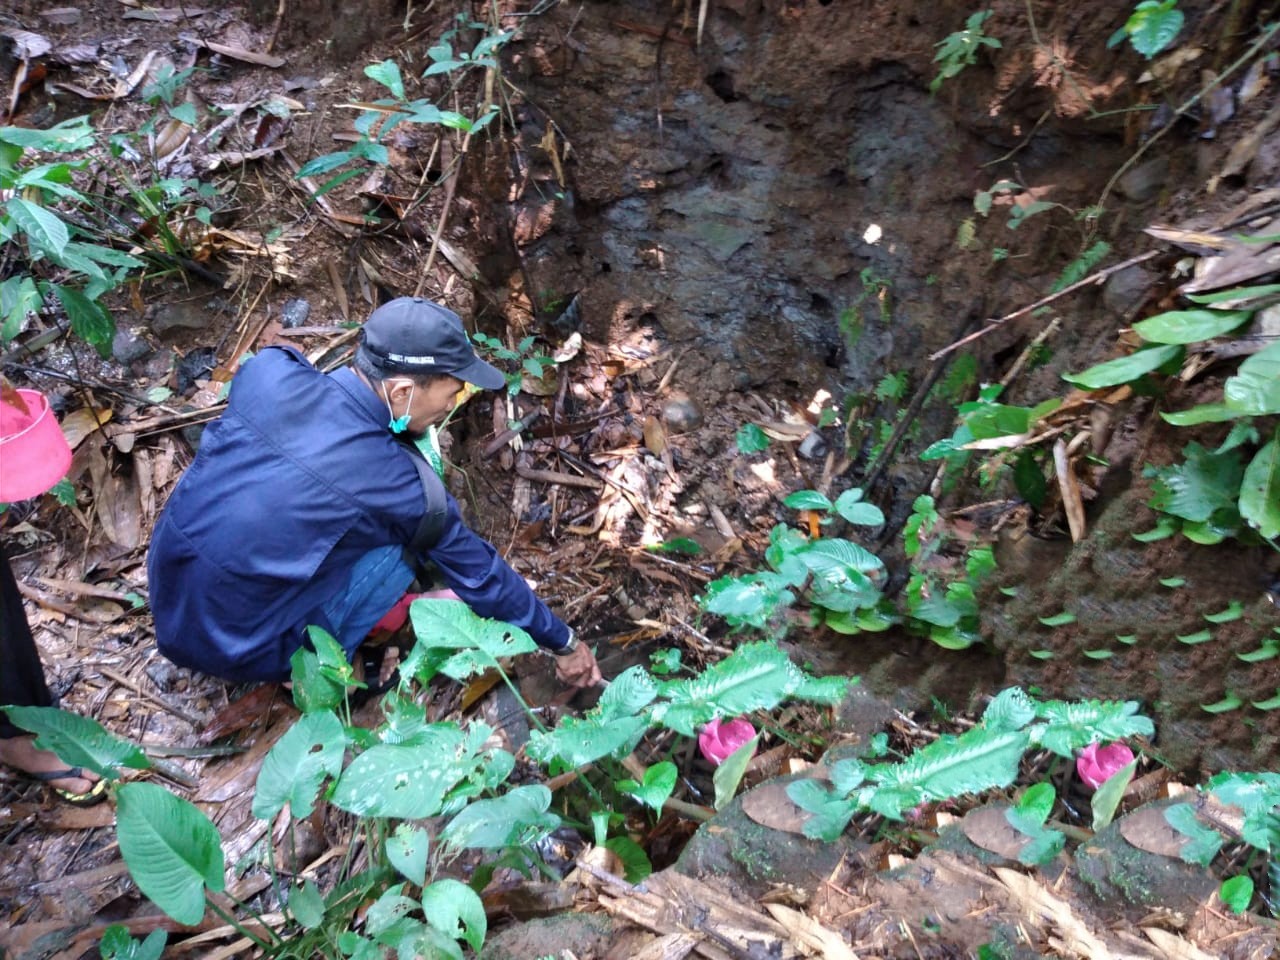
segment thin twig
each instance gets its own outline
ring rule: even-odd
[[[138,694],[162,707],[162,708],[190,724],[197,729],[202,729],[205,723],[203,719],[167,702],[162,698],[148,691],[132,680],[106,666],[99,666],[98,671],[115,682],[130,689]]]
[[[1205,86],[1174,111],[1172,119],[1151,137],[1115,172],[1107,183],[1097,203],[1097,207],[1104,207],[1107,199],[1118,181],[1146,152],[1153,145],[1175,126],[1179,119],[1205,96],[1225,82],[1227,78],[1251,59],[1266,45],[1280,28],[1280,22],[1267,27],[1262,34],[1241,57],[1229,66],[1211,82]]]
[[[1160,255],[1161,251],[1150,251],[1099,271],[1055,293],[1049,295],[1027,306],[999,318],[988,319],[984,327],[956,341],[950,345],[930,355],[928,359],[934,361],[996,330],[1003,324],[1032,312],[1064,296],[1088,285],[1096,284],[1117,272]]]

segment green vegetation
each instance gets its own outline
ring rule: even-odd
[[[976,63],[977,54],[984,47],[995,49],[1002,47],[1000,41],[984,33],[984,25],[993,14],[992,10],[974,12],[967,18],[963,28],[952,33],[936,44],[938,51],[933,60],[939,64],[939,72],[930,83],[930,92],[935,94],[945,80],[955,77],[967,67]]]
[[[1246,358],[1224,384],[1223,399],[1176,412],[1161,412],[1161,416],[1176,427],[1230,421],[1233,429],[1219,447],[1211,452],[1193,441],[1184,448],[1182,463],[1160,467],[1149,464],[1143,473],[1154,482],[1150,505],[1161,514],[1162,525],[1141,537],[1149,541],[1179,531],[1197,543],[1215,544],[1231,536],[1247,540],[1258,536],[1273,543],[1280,535],[1280,431],[1263,441],[1255,419],[1280,414],[1280,344],[1272,344]],[[1137,383],[1156,373],[1171,375],[1180,369],[1188,346],[1240,333],[1260,311],[1280,297],[1280,288],[1274,285],[1230,289],[1209,295],[1191,295],[1198,309],[1167,311],[1133,325],[1147,345],[1138,351],[1063,378],[1084,389],[1101,389]],[[1245,451],[1254,448],[1246,463]]]
[[[473,134],[483,129],[497,117],[499,109],[495,103],[483,106],[473,115],[454,110],[442,109],[426,98],[409,98],[399,66],[392,59],[366,66],[364,74],[386,88],[390,96],[372,101],[356,118],[353,125],[360,138],[351,147],[312,158],[297,173],[298,178],[326,175],[342,169],[315,190],[316,197],[328,192],[365,171],[364,162],[387,166],[391,159],[383,140],[400,124],[436,125]],[[445,32],[439,41],[428,50],[430,63],[421,77],[455,74],[459,77],[474,67],[497,69],[496,52],[514,36],[514,32],[496,32],[486,23],[473,21],[460,12],[457,27]],[[478,30],[484,35],[470,52],[455,50],[454,45],[460,31],[465,29]]]
[[[1183,14],[1177,7],[1178,0],[1142,0],[1136,6],[1124,24],[1108,40],[1108,47],[1116,47],[1128,38],[1136,51],[1149,59],[1169,46],[1181,30],[1185,19]]]
[[[1148,736],[1155,731],[1150,720],[1138,714],[1138,703],[1035,701],[1019,688],[1010,688],[997,695],[987,708],[979,725],[959,736],[946,736],[920,749],[897,764],[869,764],[857,759],[839,760],[830,766],[831,790],[814,780],[800,780],[788,786],[788,795],[800,807],[814,815],[804,826],[806,836],[833,841],[857,813],[873,812],[892,820],[902,820],[919,805],[1012,785],[1017,778],[1024,753],[1041,748],[1070,759],[1076,750],[1094,742],[1120,740],[1134,735]],[[1057,841],[1041,833],[1046,796],[1041,790],[1020,812],[1018,830],[1035,838],[1036,853],[1044,853]]]
[[[349,694],[360,686],[336,641],[317,627],[309,631],[314,651],[303,648],[293,657],[293,697],[302,715],[272,747],[261,766],[252,803],[253,816],[271,822],[288,806],[292,824],[325,803],[353,815],[354,833],[373,855],[368,866],[324,893],[310,880],[286,888],[288,922],[282,933],[249,934],[242,917],[223,916],[265,948],[298,956],[378,956],[385,949],[461,958],[460,940],[479,952],[485,937],[485,913],[478,894],[499,864],[528,872],[539,863],[533,844],[561,825],[562,816],[551,811],[552,792],[540,783],[511,784],[516,757],[494,745],[492,728],[482,723],[429,722],[424,704],[426,687],[436,675],[462,681],[495,669],[523,705],[498,661],[537,649],[519,628],[477,617],[461,600],[418,600],[410,610],[419,641],[401,666],[401,683],[381,700],[384,722],[372,731],[351,725]],[[597,839],[631,863],[633,881],[649,870],[643,852],[630,838],[603,835],[624,795],[649,809],[660,809],[676,786],[676,767],[668,761],[655,762],[637,779],[625,775],[615,760],[630,755],[652,727],[691,736],[713,719],[772,709],[790,698],[832,706],[843,698],[850,680],[807,676],[772,643],[746,644],[698,675],[660,680],[638,665],[613,680],[592,712],[545,730],[525,705],[535,730],[527,755],[556,771],[592,767],[578,776],[582,789],[565,804],[597,824]],[[115,736],[90,719],[53,708],[9,707],[11,721],[38,735],[39,746],[110,780],[117,808],[117,835],[123,859],[139,889],[174,920],[197,925],[208,908],[223,913],[205,894],[223,892],[226,863],[218,830],[198,807],[152,782],[123,782],[122,769],[147,770],[153,763],[140,746]],[[482,856],[470,886],[442,873],[466,850]],[[750,756],[748,752],[716,780],[722,802],[733,796]],[[112,932],[103,946],[121,956],[152,950],[157,940],[131,945]],[[415,822],[434,816],[446,821],[434,839]],[[355,912],[371,902],[360,934],[353,929]]]

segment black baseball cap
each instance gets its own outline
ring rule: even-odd
[[[497,389],[505,385],[505,378],[501,371],[476,356],[459,315],[441,305],[419,297],[401,297],[388,302],[374,310],[361,329],[359,350],[374,367],[388,375],[447,374],[484,389]]]

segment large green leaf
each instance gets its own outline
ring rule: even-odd
[[[388,88],[394,97],[403,100],[405,96],[405,91],[400,71],[394,60],[386,60],[381,62],[367,65],[364,69],[365,75]]]
[[[461,730],[437,723],[422,732],[413,745],[377,744],[355,758],[342,774],[333,791],[331,803],[359,816],[419,819],[439,814],[446,793],[473,771],[479,763],[474,758],[458,757],[464,740]]]
[[[1011,784],[1016,779],[1021,758],[1031,741],[1026,730],[996,732],[979,726],[955,738],[946,737],[921,748],[899,764],[869,767],[871,778],[883,786],[917,788],[927,799],[940,800]]]
[[[0,344],[6,343],[24,330],[28,316],[38,310],[43,304],[43,299],[32,277],[25,275],[17,274],[0,283]]]
[[[538,647],[525,631],[510,624],[477,616],[463,601],[444,599],[419,599],[410,604],[410,617],[419,642],[401,670],[424,681],[431,678],[423,675],[422,665],[431,663],[430,651],[441,649],[462,651],[440,664],[439,671],[458,681],[497,664],[498,659],[534,652]]]
[[[19,196],[14,196],[7,201],[6,208],[14,224],[26,235],[32,246],[34,258],[45,256],[54,257],[61,255],[70,238],[67,226],[56,214]]]
[[[1177,345],[1165,345],[1142,350],[1092,367],[1078,374],[1064,374],[1062,379],[1083,389],[1095,390],[1129,383],[1179,358],[1182,354],[1182,347]]]
[[[565,717],[551,732],[533,731],[526,749],[529,757],[544,764],[558,757],[570,768],[578,768],[606,756],[617,755],[630,752],[650,725],[649,717],[645,716],[620,717],[606,722],[593,714],[583,718]]]
[[[1245,470],[1240,488],[1239,509],[1242,518],[1267,539],[1280,538],[1280,430],[1275,437],[1261,448]]]
[[[1205,826],[1197,817],[1195,807],[1188,803],[1176,803],[1164,809],[1164,818],[1168,824],[1188,841],[1181,849],[1179,856],[1183,861],[1207,867],[1217,854],[1224,842],[1224,838],[1216,831]]]
[[[83,291],[70,286],[51,284],[52,288],[65,309],[74,332],[96,348],[101,355],[105,349],[108,357],[115,332],[115,321],[102,303],[89,298]]]
[[[834,505],[835,512],[851,524],[863,526],[879,526],[885,522],[883,512],[875,505],[862,500],[863,492],[862,488],[853,488],[840,494]]]
[[[1020,687],[1012,687],[1004,690],[994,697],[983,713],[982,724],[986,729],[1002,732],[1022,729],[1036,717],[1036,706]]]
[[[69,766],[85,768],[110,779],[119,779],[119,766],[146,770],[152,765],[138,745],[113,735],[92,719],[53,707],[4,706],[3,710],[12,724],[36,735],[35,746],[54,753]],[[8,664],[2,669],[12,669]]]
[[[386,853],[391,864],[405,877],[421,887],[425,882],[430,846],[430,835],[424,829],[401,822],[385,842]]]
[[[708,584],[705,595],[700,602],[707,611],[722,617],[733,627],[748,626],[763,628],[776,611],[794,602],[796,596],[789,588],[793,582],[788,578],[767,570],[738,577],[726,576]]]
[[[98,949],[103,960],[161,960],[169,932],[162,929],[154,929],[141,941],[134,940],[130,935],[127,927],[121,924],[111,924],[103,933]]]
[[[304,713],[310,713],[333,709],[346,698],[343,686],[331,678],[316,653],[304,647],[299,647],[291,657],[291,675],[293,699],[298,709]]]
[[[1192,442],[1184,448],[1184,463],[1151,469],[1148,473],[1156,478],[1149,503],[1154,509],[1195,522],[1207,522],[1221,510],[1235,511],[1244,468],[1237,453],[1215,454]]]
[[[1184,15],[1177,7],[1177,0],[1142,0],[1135,7],[1125,26],[1132,44],[1137,51],[1149,59],[1167,47],[1179,33],[1185,20]]]
[[[1207,786],[1210,792],[1222,803],[1238,806],[1244,811],[1245,819],[1241,837],[1245,842],[1262,851],[1275,854],[1276,850],[1276,838],[1270,828],[1270,821],[1280,804],[1280,773],[1267,772],[1261,773],[1246,772],[1242,773],[1222,773],[1211,778]]]
[[[715,791],[714,805],[716,810],[723,810],[734,797],[758,746],[760,736],[756,736],[738,748],[718,765],[713,775],[713,784]]]
[[[611,681],[593,711],[604,721],[634,716],[650,704],[657,695],[657,686],[648,672],[641,666],[637,665],[626,670]]]
[[[326,777],[337,777],[340,773],[347,740],[341,721],[332,711],[304,714],[269,751],[259,772],[252,808],[253,816],[262,819],[272,819],[288,802],[292,816],[300,819],[309,816],[313,808],[318,789]]]
[[[1133,329],[1147,341],[1162,344],[1190,344],[1218,337],[1239,327],[1252,316],[1252,311],[1204,310],[1171,311],[1156,315],[1133,325]]]
[[[1117,771],[1101,784],[1091,798],[1092,828],[1095,833],[1104,829],[1112,822],[1115,813],[1137,769],[1138,759],[1136,758],[1124,767]]]
[[[465,939],[476,953],[480,953],[487,931],[487,919],[483,903],[477,893],[470,887],[455,879],[447,878],[436,881],[422,891],[422,911],[430,925],[448,937]]]
[[[1161,417],[1167,422],[1176,426],[1191,426],[1209,422],[1222,422],[1234,419],[1246,415],[1222,403],[1209,403],[1199,405],[1183,411],[1171,412],[1160,412]]]
[[[864,574],[871,574],[884,570],[884,564],[881,559],[859,545],[845,539],[831,538],[816,541],[797,555],[811,571],[817,572],[818,568],[829,569],[830,565],[823,561],[833,561]]]
[[[768,641],[742,645],[723,660],[707,669],[697,677],[664,683],[660,689],[661,695],[669,699],[670,703],[659,703],[652,712],[656,721],[687,736],[694,736],[698,728],[715,717],[736,716],[760,709],[771,709],[784,700],[802,682],[802,675],[782,650]]]
[[[83,151],[92,145],[94,132],[87,115],[69,119],[46,129],[38,129],[8,126],[0,128],[0,143],[6,143],[47,152]]]
[[[529,784],[516,787],[497,797],[475,801],[462,810],[440,833],[440,842],[456,852],[465,849],[497,849],[510,846],[525,846],[559,827],[560,817],[548,812],[551,801],[551,791],[542,784]]]
[[[788,798],[799,807],[812,815],[803,828],[805,836],[832,843],[839,838],[857,809],[857,803],[841,794],[833,793],[822,784],[812,779],[800,779],[788,784],[786,790]]]
[[[791,493],[783,501],[786,506],[795,509],[802,509],[822,511],[829,511],[832,507],[832,503],[829,498],[817,491],[805,489]]]
[[[657,811],[661,811],[663,805],[674,790],[678,779],[678,770],[673,762],[661,761],[648,767],[641,782],[633,780],[624,780],[617,783],[618,788],[643,804]]]
[[[1280,293],[1280,284],[1272,284],[1248,287],[1237,288],[1205,294],[1188,294],[1187,298],[1195,303],[1219,305],[1224,309],[1248,306],[1255,307],[1266,301],[1275,299]]]
[[[157,785],[148,783],[129,783],[119,787],[116,793],[117,809],[117,834],[120,850],[129,872],[141,891],[174,920],[187,925],[197,925],[205,913],[205,887],[218,893],[224,889],[224,858],[219,834],[215,826],[196,806]]]
[[[1043,747],[1061,756],[1071,758],[1076,750],[1094,742],[1113,742],[1135,736],[1153,736],[1155,726],[1149,718],[1137,714],[1140,704],[1135,701],[1105,701],[1089,700],[1076,702],[1048,701],[1037,704],[1037,716],[1047,724],[1031,727],[1033,740]]]
[[[1248,358],[1240,365],[1236,374],[1228,379],[1224,386],[1224,396],[1227,406],[1247,415],[1267,415],[1280,413],[1280,341]]]

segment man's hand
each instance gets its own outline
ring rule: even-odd
[[[559,680],[566,685],[578,689],[584,689],[603,683],[603,678],[595,657],[589,646],[581,642],[574,651],[563,656],[556,657],[556,673]]]

